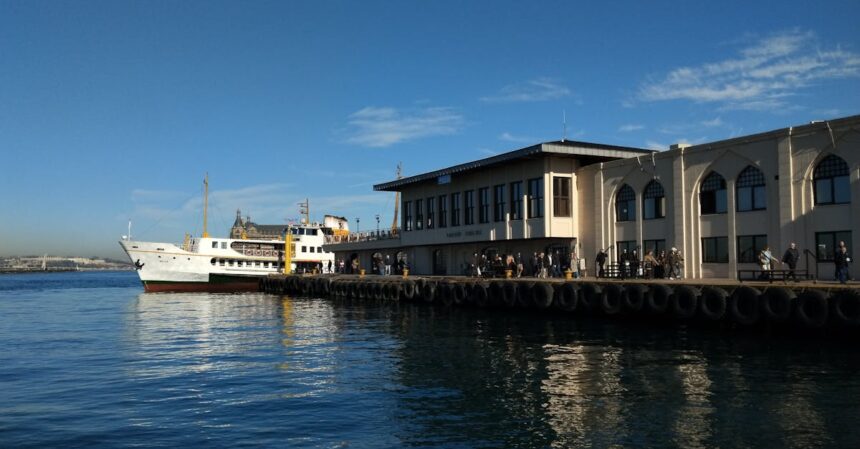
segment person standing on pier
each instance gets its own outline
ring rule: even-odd
[[[786,279],[790,278],[796,281],[796,277],[795,273],[796,265],[799,259],[799,253],[796,247],[795,242],[791,242],[789,248],[785,252],[781,261],[788,266],[789,270],[787,274]]]
[[[601,248],[596,256],[595,261],[598,267],[597,276],[601,278],[605,276],[605,271],[604,267],[606,262],[607,256],[606,252]]]
[[[761,251],[759,255],[759,262],[762,270],[761,279],[769,279],[772,275],[771,271],[773,263],[780,263],[772,254],[767,244]]]
[[[843,284],[845,284],[849,278],[848,265],[851,260],[848,254],[846,245],[844,241],[840,241],[839,245],[836,249],[834,254],[835,274],[836,280]]]

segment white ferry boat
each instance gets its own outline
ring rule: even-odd
[[[210,237],[206,231],[206,218],[207,201],[204,201],[204,232],[201,238],[186,238],[182,244],[137,241],[125,236],[119,243],[134,264],[146,292],[176,292],[195,291],[218,292],[257,291],[259,278],[275,273],[283,273],[286,263],[290,264],[289,272],[327,272],[330,264],[334,268],[334,253],[323,251],[323,245],[326,235],[336,235],[348,232],[346,219],[327,215],[323,223],[309,223],[307,203],[303,203],[305,216],[300,225],[284,225],[282,237],[276,239],[218,238]],[[285,259],[285,249],[288,244],[291,249],[290,254]]]

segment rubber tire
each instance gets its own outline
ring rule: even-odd
[[[561,310],[571,312],[576,311],[579,305],[578,291],[577,284],[572,282],[567,282],[562,285],[560,289],[557,289],[558,297],[555,303],[556,307]]]
[[[795,316],[797,321],[803,326],[809,329],[818,329],[826,325],[829,317],[828,297],[821,291],[816,289],[814,290],[808,290],[797,296],[797,305],[795,309]]]
[[[728,307],[728,294],[723,288],[707,286],[702,289],[699,304],[699,312],[700,316],[709,321],[719,321],[725,317]]]
[[[489,283],[488,292],[488,305],[493,307],[497,307],[501,306],[504,302],[505,291],[503,281],[493,281]]]
[[[451,285],[451,289],[452,299],[454,304],[460,306],[464,305],[467,299],[467,295],[466,286],[462,283],[455,283]]]
[[[434,302],[437,288],[434,282],[425,281],[423,286],[421,290],[421,298],[423,302],[430,304]]]
[[[531,289],[532,304],[538,309],[547,309],[552,305],[554,298],[554,288],[552,284],[544,282],[533,285]]]
[[[407,281],[402,284],[401,294],[402,298],[407,301],[411,301],[414,298],[416,290],[416,284],[412,281]]]
[[[502,305],[508,308],[512,308],[516,306],[517,302],[517,292],[518,288],[516,283],[512,281],[507,281],[503,283],[503,289],[504,293]]]
[[[534,307],[534,303],[532,289],[537,285],[535,282],[527,281],[521,281],[516,283],[516,306],[525,309]]]
[[[649,312],[659,315],[665,314],[669,307],[670,299],[672,293],[672,289],[666,285],[662,284],[655,284],[650,287],[646,296],[647,300],[647,305]]]
[[[792,290],[781,287],[771,287],[766,290],[762,296],[762,310],[768,321],[775,323],[784,323],[789,321],[794,313],[794,308],[796,304],[796,295]]]
[[[623,296],[624,290],[621,285],[612,283],[603,286],[601,295],[600,296],[600,304],[602,312],[607,315],[614,315],[621,312],[623,305]]]
[[[699,291],[693,287],[688,285],[680,285],[675,288],[671,297],[671,303],[672,311],[675,317],[682,320],[688,320],[696,316],[699,308]]]
[[[831,297],[832,313],[836,321],[840,324],[847,327],[856,327],[860,326],[860,290],[854,289],[845,289],[837,292]]]
[[[757,289],[747,286],[739,286],[732,294],[730,302],[730,311],[732,319],[735,323],[745,326],[751,326],[757,323],[760,319],[761,301],[761,293]]]
[[[646,303],[647,287],[641,284],[630,284],[625,287],[624,291],[623,300],[624,310],[628,313],[636,314],[641,313],[644,308]]]
[[[485,308],[489,306],[488,285],[481,283],[476,283],[471,292],[472,303],[476,306],[481,308]]]
[[[580,287],[579,297],[580,305],[586,310],[592,311],[597,310],[600,304],[601,286],[591,283],[583,283]]]

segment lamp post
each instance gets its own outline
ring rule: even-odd
[[[355,220],[356,220],[356,232],[359,233],[360,231],[360,218],[357,217]]]
[[[378,239],[380,234],[379,226],[380,218],[379,214],[376,214],[375,216],[377,227],[377,231],[376,233]]]

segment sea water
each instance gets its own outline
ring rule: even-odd
[[[662,326],[523,312],[436,308],[422,305],[376,303],[258,294],[146,294],[133,272],[0,275],[0,448],[56,447],[217,447],[376,448],[417,447],[464,448],[670,447],[860,447],[860,352],[852,344]]]

